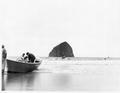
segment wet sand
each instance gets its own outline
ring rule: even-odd
[[[120,90],[120,60],[114,61],[78,61],[70,60],[72,61],[62,60],[55,61],[44,60],[40,66],[39,69],[33,72],[28,73],[24,74],[20,73],[8,73],[6,72],[2,77],[2,84],[3,90],[8,90],[6,91],[13,90],[11,91],[17,90],[17,91],[21,90],[28,91],[67,91],[116,91]]]

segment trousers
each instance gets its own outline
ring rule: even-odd
[[[6,58],[2,58],[2,71],[5,71],[6,62]]]

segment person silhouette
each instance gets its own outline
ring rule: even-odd
[[[7,52],[4,45],[2,45],[2,73],[4,73],[6,63],[7,53]]]

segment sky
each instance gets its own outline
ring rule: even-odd
[[[19,56],[24,52],[30,52],[38,56],[48,57],[49,53],[53,48],[54,47],[62,42],[67,41],[71,46],[76,57],[104,57],[109,56],[116,57],[120,57],[120,4],[120,0],[1,0],[0,3],[0,41],[1,45],[4,44],[9,56]]]

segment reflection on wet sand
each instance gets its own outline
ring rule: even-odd
[[[65,87],[66,88],[69,86],[70,78],[68,74],[64,74],[64,73],[59,74],[43,73],[41,74],[37,72],[33,72],[24,74],[18,73],[8,73],[6,79],[4,78],[6,75],[2,75],[5,76],[2,79],[4,82],[2,86],[3,86],[4,90],[57,90],[62,89],[63,91]],[[6,80],[6,83],[5,81]],[[5,84],[7,85],[4,85]]]
[[[4,75],[2,73],[2,91],[6,90],[5,89],[5,83],[6,85]]]
[[[15,89],[21,90],[25,90],[23,89],[27,90],[31,89],[34,85],[34,81],[36,76],[36,73],[31,73],[33,72],[29,73],[8,73],[6,80],[6,91],[8,89],[13,90],[11,89],[17,90]]]
[[[40,84],[36,84],[36,88],[37,86],[38,85],[39,85],[38,89],[41,90],[47,90],[45,91],[54,90],[64,90],[64,89],[68,90],[70,85],[70,78],[69,74],[59,73],[46,73],[44,74],[40,74],[39,81],[40,79],[39,83]]]

